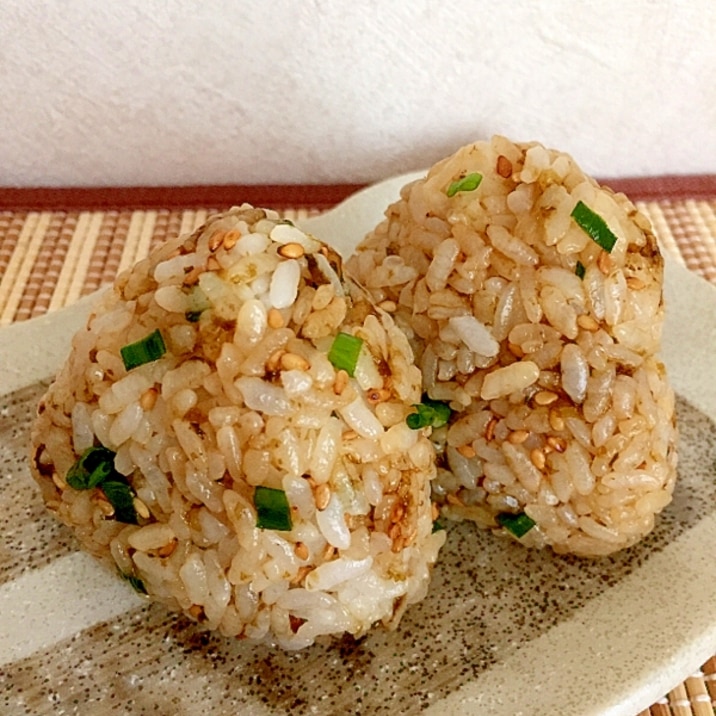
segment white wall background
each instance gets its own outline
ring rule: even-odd
[[[0,7],[0,185],[103,185],[219,183],[362,182],[425,166],[466,142],[499,133],[521,140],[535,139],[572,153],[584,169],[600,176],[716,172],[716,2],[712,0],[511,0],[308,1],[94,0],[7,0]]]

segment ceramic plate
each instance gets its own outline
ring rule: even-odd
[[[5,519],[0,541],[0,712],[7,713],[315,714],[351,713],[516,714],[603,714],[633,716],[680,682],[716,651],[716,480],[716,381],[713,376],[716,347],[716,290],[672,260],[667,261],[667,322],[663,355],[677,394],[680,431],[680,473],[673,503],[665,510],[654,532],[637,547],[605,559],[590,561],[527,550],[463,524],[451,526],[427,599],[409,610],[395,633],[376,631],[358,641],[346,638],[291,654],[206,634],[188,620],[140,600],[130,588],[78,550],[72,535],[45,511],[27,468],[28,431],[34,407],[47,381],[67,354],[70,336],[85,320],[92,298],[53,314],[0,330],[0,508]],[[410,177],[394,178],[358,193],[327,214],[305,222],[306,228],[348,254]]]

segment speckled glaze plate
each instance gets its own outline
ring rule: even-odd
[[[92,297],[70,308],[0,330],[0,505],[4,525],[0,535],[0,714],[220,714],[451,713],[489,715],[598,714],[633,716],[686,677],[716,651],[716,484],[716,380],[712,379],[716,346],[716,290],[673,261],[667,261],[667,322],[663,355],[675,388],[681,434],[679,480],[674,499],[647,540],[628,551],[593,562],[527,550],[464,525],[452,525],[426,600],[408,610],[396,633],[375,632],[358,641],[346,638],[293,653],[258,647],[204,633],[190,621],[140,600],[131,589],[79,551],[72,535],[45,511],[26,464],[29,427],[37,400],[67,352],[71,333],[84,323]],[[306,221],[304,227],[330,243],[340,235],[338,249],[347,255],[412,175],[389,180],[358,193],[328,214]]]

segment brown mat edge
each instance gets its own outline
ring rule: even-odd
[[[309,206],[318,209],[328,209],[367,185],[349,183],[345,184],[267,184],[259,185],[229,184],[205,184],[179,186],[49,187],[0,187],[0,210],[92,210],[129,208],[136,209],[170,209],[214,206],[225,207],[246,201],[255,205],[266,205],[270,208],[301,207]],[[670,175],[643,177],[624,177],[599,179],[601,183],[636,200],[694,199],[716,197],[716,174]]]
[[[184,209],[214,207],[221,208],[245,202],[269,208],[308,207],[327,210],[364,186],[359,184],[314,185],[209,185],[138,187],[36,187],[32,188],[16,187],[0,187],[0,210],[100,210],[123,209]]]

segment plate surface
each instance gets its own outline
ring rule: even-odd
[[[34,409],[48,379],[66,356],[71,334],[84,322],[93,301],[91,297],[65,310],[0,330],[0,508],[6,519],[0,538],[0,713],[251,713],[379,713],[570,714],[636,715],[687,676],[716,651],[716,561],[712,556],[716,538],[716,382],[711,374],[716,348],[716,289],[667,259],[667,319],[663,355],[676,391],[681,436],[679,478],[673,503],[664,512],[654,532],[637,547],[605,559],[589,561],[530,551],[463,525],[452,525],[426,601],[409,609],[396,633],[375,632],[359,641],[345,639],[294,653],[253,646],[202,632],[188,620],[140,600],[130,588],[78,550],[72,535],[45,511],[27,468],[28,431]],[[327,214],[304,222],[304,227],[348,255],[413,174],[364,189]]]

